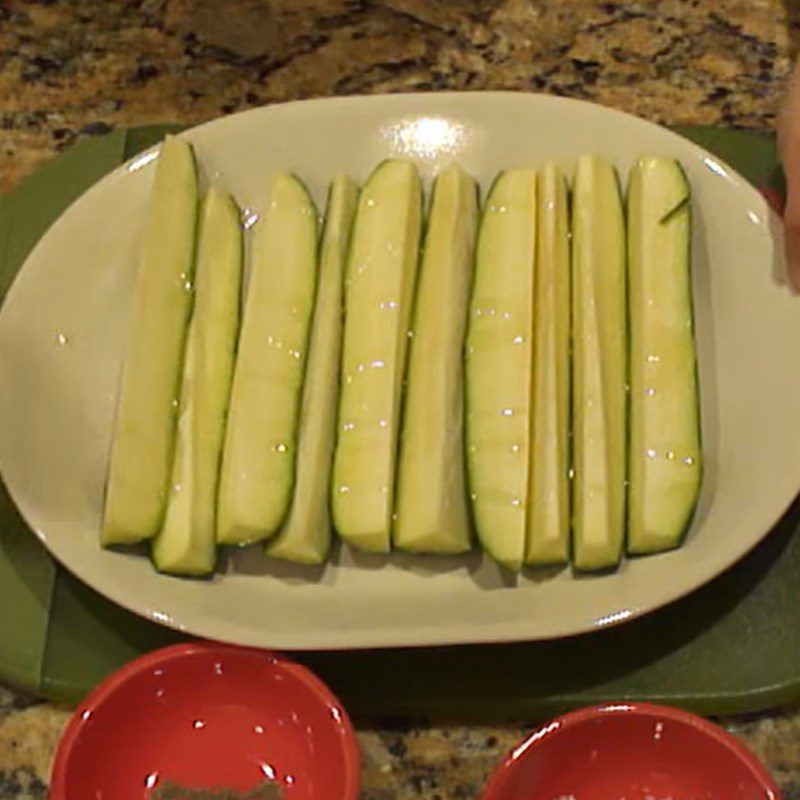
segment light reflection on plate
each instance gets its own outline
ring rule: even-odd
[[[411,118],[384,128],[382,132],[383,138],[389,143],[391,156],[406,157],[430,161],[454,158],[464,148],[468,134],[465,126],[449,118],[434,116],[424,116]]]
[[[362,181],[380,160],[392,155],[416,159],[427,188],[439,170],[455,159],[487,189],[497,171],[553,158],[569,170],[580,153],[603,152],[624,174],[639,153],[677,156],[685,167],[694,192],[693,265],[706,474],[697,515],[681,550],[626,562],[616,574],[574,577],[568,568],[543,576],[531,572],[511,577],[478,553],[443,559],[397,554],[387,558],[355,554],[344,548],[321,570],[267,560],[258,547],[224,555],[215,580],[191,581],[157,574],[146,556],[102,550],[98,542],[110,434],[141,233],[158,149],[150,150],[102,179],[57,220],[27,259],[0,312],[0,456],[4,481],[29,525],[72,573],[108,598],[150,619],[203,637],[266,648],[336,649],[528,640],[568,635],[621,623],[688,593],[728,567],[756,544],[795,496],[800,477],[800,452],[796,400],[800,393],[800,316],[796,300],[772,279],[771,266],[780,264],[779,231],[762,197],[727,165],[669,131],[612,110],[561,98],[515,93],[436,93],[322,100],[277,105],[228,116],[181,134],[195,145],[203,179],[217,174],[251,216],[266,211],[270,177],[279,171],[293,170],[306,180],[320,209],[332,176],[345,172]]]

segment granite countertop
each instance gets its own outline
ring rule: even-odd
[[[341,94],[448,89],[508,89],[547,92],[593,100],[666,123],[737,125],[766,131],[773,128],[782,84],[800,39],[800,9],[790,0],[649,0],[640,2],[581,0],[120,0],[0,0],[0,193],[12,189],[24,175],[79,138],[105,133],[114,127],[161,122],[195,123],[253,106],[290,99]],[[477,798],[490,769],[534,721],[525,724],[485,727],[359,724],[359,736],[364,755],[363,797],[372,800]],[[22,697],[0,686],[0,800],[44,799],[51,756],[69,711]],[[766,762],[784,790],[786,800],[800,800],[800,711],[778,712],[726,721]]]

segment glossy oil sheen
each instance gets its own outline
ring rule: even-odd
[[[527,522],[525,561],[529,564],[563,563],[569,558],[570,510],[569,488],[570,372],[570,258],[567,184],[564,176],[554,164],[548,163],[540,170],[538,185],[537,223],[538,230],[534,325],[532,405],[533,417],[529,492],[530,506]]]
[[[630,337],[630,387],[628,551],[638,553],[654,552],[678,546],[687,527],[699,492],[702,473],[702,458],[691,289],[691,254],[689,248],[691,221],[689,190],[679,166],[668,160],[642,157],[631,171],[628,190],[628,254]],[[677,204],[686,200],[686,206],[674,213]]]
[[[625,520],[627,335],[624,219],[617,176],[612,165],[605,158],[588,155],[579,159],[574,183],[572,213],[572,419],[574,479],[572,490],[573,535],[572,550],[574,567],[583,570],[609,569],[616,566],[622,555]]]
[[[373,651],[367,658],[333,655],[319,654],[310,664],[347,699],[348,709],[356,713],[445,714],[469,706],[476,716],[494,715],[534,719],[568,706],[597,701],[599,696],[652,696],[718,716],[786,705],[797,698],[800,657],[800,619],[796,619],[793,588],[799,571],[800,539],[791,538],[797,515],[791,511],[777,531],[720,581],[646,622],[647,635],[641,636],[641,622],[588,640],[569,638],[547,649],[547,658],[529,659],[532,652],[541,650],[535,642],[515,648],[476,649],[465,663],[465,649],[439,650],[442,661],[432,680],[429,650]],[[73,706],[110,670],[171,640],[172,634],[95,595],[90,589],[62,572],[51,589],[52,558],[27,531],[7,496],[0,498],[0,564],[7,601],[17,614],[0,622],[0,680]],[[117,133],[87,142],[63,154],[16,191],[0,200],[0,229],[12,222],[12,234],[0,256],[1,288],[13,277],[38,236],[79,192],[80,184],[63,180],[64,174],[79,175],[86,186],[120,162],[107,152]],[[753,133],[697,127],[686,134],[694,141],[711,145],[757,182],[774,166],[771,140]],[[52,592],[45,659],[35,657],[23,672],[19,658],[42,646],[47,609],[33,620],[23,612],[39,592]],[[161,139],[163,128],[153,127],[121,132],[131,156]],[[377,688],[362,677],[387,664],[394,670],[392,683]],[[729,658],[730,647],[736,649],[742,629],[750,631],[745,658]],[[624,645],[633,641],[638,662],[649,664],[648,669],[631,672],[630,648]],[[664,641],[674,634],[685,644],[665,651]],[[466,680],[454,685],[451,670],[454,665]],[[526,670],[515,670],[509,686],[510,666],[525,663]],[[734,613],[718,615],[737,597]],[[724,686],[718,680],[720,664],[726,670]],[[600,669],[610,680],[594,683]],[[592,674],[592,686],[576,678]],[[38,573],[37,559],[51,568]],[[482,698],[482,708],[475,707],[476,691]],[[76,648],[76,632],[85,646]],[[779,630],[770,621],[783,620]]]
[[[344,324],[337,437],[331,487],[331,501],[334,524],[341,537],[359,549],[381,552],[389,551],[394,503],[403,378],[405,374],[411,314],[417,270],[422,217],[422,186],[416,165],[406,160],[387,160],[376,168],[363,187],[355,216],[345,277]]]
[[[432,190],[413,314],[413,337],[410,346],[407,383],[403,407],[393,545],[398,548],[421,553],[458,553],[468,551],[472,545],[467,503],[463,432],[463,355],[469,295],[472,279],[475,237],[478,214],[477,187],[473,179],[454,165],[438,176]]]
[[[171,482],[164,523],[152,543],[151,556],[158,569],[173,574],[203,574],[213,571],[216,560],[216,505],[219,468],[239,324],[239,303],[242,269],[242,246],[238,209],[227,193],[213,186],[204,199],[199,224],[194,305],[186,342]]]
[[[350,235],[358,194],[358,187],[349,177],[339,176],[331,184],[319,256],[319,278],[309,343],[309,352],[301,404],[295,482],[290,509],[279,533],[267,543],[266,552],[272,557],[307,563],[322,563],[328,555],[332,533],[329,484],[335,439],[343,322],[342,318],[343,278]]]
[[[507,568],[518,570],[523,562],[529,504],[529,451],[531,430],[533,309],[536,259],[537,171],[520,169],[503,172],[497,177],[483,208],[476,249],[474,282],[470,304],[465,363],[465,431],[470,496],[477,533],[486,552]]]
[[[277,175],[270,193],[266,215],[255,230],[252,242],[251,273],[248,283],[228,409],[220,472],[217,518],[217,541],[224,544],[246,544],[273,535],[288,511],[294,480],[299,412],[307,353],[307,346],[317,280],[317,211],[303,184],[294,175]]]
[[[577,154],[602,150],[625,175],[636,157],[629,144],[635,138],[641,150],[679,157],[696,196],[693,236],[693,275],[706,473],[697,511],[683,548],[665,555],[625,562],[617,573],[575,580],[568,569],[541,581],[523,574],[511,584],[495,564],[476,555],[442,559],[397,555],[387,559],[356,557],[345,548],[335,563],[304,572],[264,558],[259,547],[234,554],[214,581],[186,581],[155,574],[147,558],[99,549],[97,541],[113,409],[138,246],[154,172],[154,150],[146,151],[102,180],[56,221],[27,258],[0,312],[0,463],[5,483],[28,523],[61,562],[102,594],[150,619],[207,636],[266,647],[335,648],[532,639],[569,634],[632,619],[699,586],[737,560],[763,536],[795,495],[800,467],[800,436],[787,435],[797,424],[796,397],[800,395],[800,320],[795,300],[780,282],[780,232],[760,195],[719,158],[664,129],[605,108],[560,98],[510,93],[444,94],[349,98],[271,106],[218,120],[182,134],[195,144],[202,165],[221,174],[240,206],[261,214],[271,176],[298,167],[319,205],[332,176],[344,171],[361,181],[386,154],[414,158],[428,187],[433,174],[453,159],[478,179],[484,194],[499,169],[531,163],[537,153],[548,153],[566,173],[573,170]],[[321,128],[328,146],[319,147]]]
[[[159,529],[166,509],[175,436],[177,403],[186,335],[191,311],[198,193],[198,182],[193,151],[180,139],[167,137],[162,146],[148,212],[147,226],[141,244],[140,263],[137,270],[132,323],[126,333],[126,351],[121,372],[109,463],[101,541],[104,545],[127,544],[152,537]],[[60,329],[54,336],[57,345],[64,348],[70,344],[70,335]]]

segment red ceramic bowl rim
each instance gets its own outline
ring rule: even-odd
[[[631,715],[647,717],[656,716],[666,720],[685,724],[713,739],[733,754],[748,770],[774,800],[780,800],[781,794],[772,777],[760,761],[744,744],[720,727],[701,717],[675,707],[635,702],[619,702],[587,707],[562,715],[539,727],[516,745],[493,772],[480,800],[502,800],[506,782],[517,767],[521,756],[543,738],[543,733],[555,725],[561,731],[581,725],[591,720],[611,715],[616,716]]]
[[[297,680],[312,692],[321,703],[335,705],[341,714],[343,756],[345,779],[343,800],[357,800],[360,789],[360,753],[352,723],[343,705],[328,687],[309,669],[275,652],[231,645],[197,641],[167,646],[133,659],[96,686],[81,702],[70,719],[59,742],[52,771],[48,800],[65,800],[66,782],[69,761],[74,746],[84,724],[83,715],[85,711],[96,708],[124,686],[129,679],[138,673],[149,670],[171,661],[197,653],[215,653],[246,652],[260,655],[277,662]]]

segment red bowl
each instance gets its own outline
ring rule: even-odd
[[[132,661],[96,688],[78,708],[67,727],[56,754],[49,797],[53,800],[145,800],[154,786],[168,780],[188,787],[231,788],[244,792],[269,779],[279,782],[288,800],[356,800],[359,790],[359,751],[347,713],[330,690],[307,669],[287,659],[263,651],[206,643],[193,643],[167,647]]]
[[[701,718],[674,708],[643,704],[619,704],[584,709],[561,717],[537,730],[513,750],[493,774],[482,796],[483,800],[666,800],[780,800],[779,790],[765,769],[741,743],[721,729]]]

